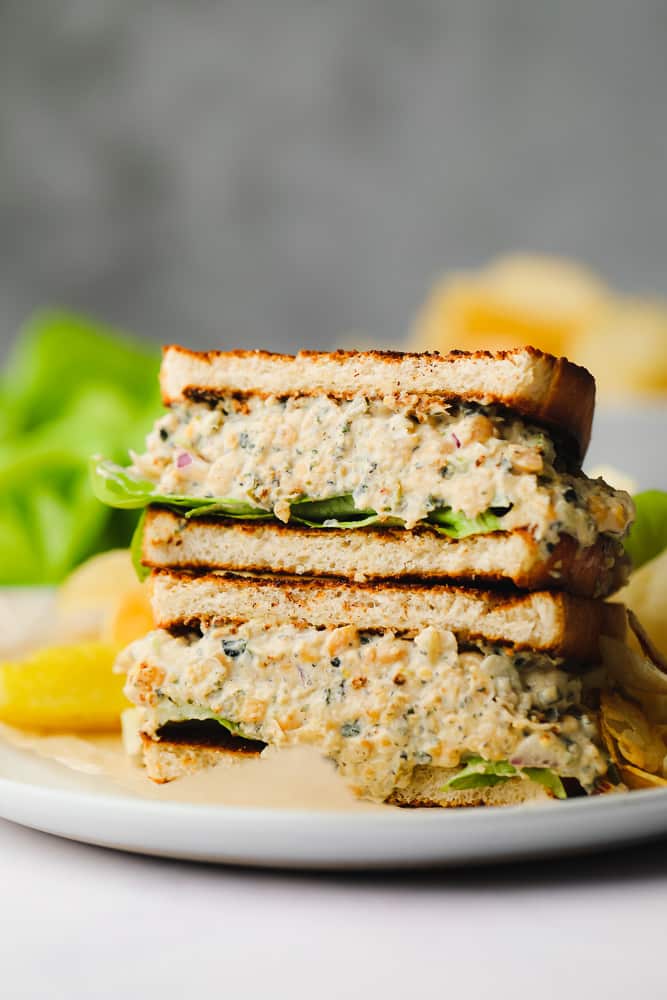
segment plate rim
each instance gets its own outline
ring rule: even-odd
[[[22,780],[0,775],[0,795],[4,789],[25,788],[45,797],[70,799],[74,804],[88,805],[94,802],[105,802],[105,806],[122,802],[123,806],[141,812],[144,808],[153,813],[155,809],[181,815],[228,815],[237,814],[243,818],[281,815],[293,819],[335,817],[346,823],[373,821],[383,825],[392,817],[391,823],[398,817],[403,817],[398,822],[413,822],[440,823],[446,816],[448,822],[453,822],[455,817],[465,817],[467,822],[488,823],[487,816],[553,815],[557,809],[561,815],[566,811],[617,811],[637,807],[639,798],[646,803],[658,802],[664,797],[667,811],[667,788],[639,789],[603,795],[579,796],[563,801],[533,802],[499,806],[444,808],[387,806],[376,811],[358,812],[354,810],[254,805],[228,805],[223,803],[163,802],[120,791],[116,794],[53,787],[31,780]],[[0,799],[0,817],[4,813]]]
[[[462,867],[532,860],[602,851],[667,835],[667,793],[659,788],[571,801],[473,809],[392,809],[369,812],[157,801],[130,795],[60,788],[2,776],[0,780],[0,817],[13,823],[73,841],[135,854],[248,867],[331,871],[412,870],[431,867]],[[585,816],[595,817],[596,823],[585,822]]]

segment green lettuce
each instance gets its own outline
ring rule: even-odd
[[[131,541],[130,550],[133,567],[140,582],[145,581],[150,575],[150,569],[143,565],[143,540],[146,515],[145,508],[141,513],[136,525]]]
[[[245,739],[249,739],[243,732],[239,724],[227,719],[217,716],[212,715],[211,717],[216,721],[231,734]]]
[[[291,503],[291,516],[307,524],[319,525],[327,521],[334,521],[339,525],[346,524],[373,523],[378,520],[378,516],[374,510],[368,509],[357,509],[351,494],[320,500],[305,499]]]
[[[505,782],[514,777],[524,776],[542,785],[550,791],[556,798],[563,799],[567,797],[562,781],[551,769],[533,767],[518,768],[506,761],[489,761],[479,756],[473,756],[467,758],[465,767],[459,773],[448,780],[444,786],[443,790],[463,790],[484,787],[491,787]]]
[[[248,737],[243,731],[241,726],[235,722],[220,716],[208,710],[201,708],[197,708],[189,719],[178,719],[168,720],[163,725],[177,725],[182,724],[186,725],[192,722],[212,721],[217,723],[233,735],[248,740],[262,742],[255,737]]]
[[[159,493],[151,481],[134,476],[117,464],[96,457],[91,462],[91,480],[94,493],[103,503],[119,509],[138,509],[153,503],[181,510],[187,518],[208,515],[215,515],[244,519],[270,519],[274,516],[269,510],[257,507],[245,502],[227,498],[207,498]],[[305,499],[292,502],[290,506],[291,520],[298,524],[320,528],[361,528],[381,522],[384,526],[402,526],[403,522],[397,518],[383,518],[372,509],[356,509],[352,495],[348,494],[323,500]],[[472,534],[496,531],[501,529],[499,518],[488,511],[472,519],[447,507],[430,512],[427,521],[439,532],[454,538],[462,538]]]
[[[563,799],[567,798],[567,794],[560,778],[556,773],[549,769],[543,768],[524,767],[521,772],[529,778],[529,779],[542,785],[550,791],[556,798]]]
[[[366,527],[378,523],[383,519],[372,509],[357,509],[352,496],[348,494],[323,500],[316,500],[306,499],[294,502],[290,505],[291,517],[298,524],[311,527],[322,528],[353,529]],[[381,522],[386,526],[402,526],[403,522],[395,518],[386,518]]]
[[[636,519],[624,544],[632,562],[633,568],[637,569],[661,553],[667,546],[667,492],[656,490],[650,490],[638,494],[633,497],[636,508]]]
[[[155,490],[155,486],[151,481],[134,477],[117,464],[94,457],[90,464],[91,482],[93,491],[98,500],[111,507],[122,509],[141,509],[153,503],[165,505],[175,508],[184,509],[186,517],[190,516],[216,514],[227,517],[254,518],[271,518],[271,512],[234,499],[190,497],[178,495],[162,495]]]
[[[73,567],[95,552],[127,544],[137,515],[102,506],[92,493],[87,466],[91,452],[100,451],[120,460],[129,447],[139,447],[160,411],[158,378],[159,352],[74,315],[53,312],[36,315],[21,331],[0,376],[0,540],[3,556],[0,565],[0,585],[53,584],[60,582]]]
[[[450,508],[440,508],[429,515],[428,520],[441,533],[453,538],[460,539],[475,534],[487,533],[502,530],[499,518],[490,511],[486,511],[474,518],[469,518],[461,512],[454,511]]]
[[[252,739],[255,737],[247,737],[242,730],[242,728],[238,723],[222,717],[210,711],[203,709],[198,709],[196,717],[188,721],[206,721],[210,720],[216,722],[233,735],[246,739]],[[177,721],[184,721],[182,720],[174,720]]]

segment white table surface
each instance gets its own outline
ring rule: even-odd
[[[301,875],[229,869],[131,856],[60,840],[0,820],[0,998],[66,1000],[232,996],[271,998],[442,997],[462,998],[591,997],[651,1000],[667,996],[667,841],[596,856],[502,867],[396,875]],[[642,487],[667,486],[662,410],[627,422],[623,414],[601,415],[591,451],[592,461],[613,462],[636,477]]]
[[[541,997],[659,998],[667,995],[667,841],[605,855],[500,868],[370,876],[304,875],[229,869],[131,856],[63,841],[0,821],[0,881],[3,897],[0,920],[0,996],[13,998],[171,998],[233,995],[267,997]]]

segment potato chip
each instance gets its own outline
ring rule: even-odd
[[[603,662],[609,673],[622,688],[632,687],[634,689],[652,694],[667,695],[667,675],[657,668],[642,652],[632,649],[621,641],[605,636],[600,636],[600,646]]]
[[[662,735],[661,726],[667,727],[667,695],[660,695],[653,692],[639,689],[627,684],[623,684],[623,692],[640,704],[648,720],[655,725],[657,729]]]
[[[667,779],[659,775],[650,773],[631,765],[619,765],[618,770],[623,781],[629,788],[637,790],[650,788],[663,787],[667,785]]]
[[[639,620],[636,614],[632,609],[627,608],[627,619],[629,626],[637,641],[645,657],[667,678],[667,660],[661,653]]]
[[[45,648],[22,661],[0,663],[0,721],[19,728],[53,732],[73,731],[82,732],[117,731],[120,727],[120,713],[130,705],[123,694],[124,678],[113,673],[113,664],[119,648],[109,644],[94,642]]]
[[[126,646],[135,640],[143,636],[156,627],[149,600],[147,586],[136,583],[119,597],[107,615],[102,627],[101,636],[102,640],[121,647]]]
[[[629,583],[615,598],[628,606],[639,618],[657,649],[663,656],[667,656],[667,549],[665,551],[633,573]]]
[[[616,294],[593,273],[570,261],[542,256],[517,255],[503,258],[476,272],[451,273],[436,284],[416,317],[411,338],[411,349],[440,349],[497,350],[529,344],[584,365],[595,374],[601,397],[616,400],[641,395],[663,395],[667,393],[667,302],[626,298]]]
[[[125,550],[114,550],[94,557],[76,570],[64,583],[58,595],[56,606],[60,629],[65,634],[72,633],[74,623],[90,637],[119,646],[124,646],[144,635],[155,626],[145,586],[138,583],[129,552]]]
[[[58,595],[58,611],[64,615],[84,611],[93,611],[104,612],[114,605],[125,592],[134,588],[137,582],[129,551],[125,549],[116,549],[94,556],[75,570],[60,587]]]
[[[667,391],[667,303],[617,298],[612,306],[582,331],[576,343],[572,358],[595,373],[602,399],[609,398],[617,402],[619,398],[637,395],[664,395]]]
[[[575,337],[604,313],[609,297],[606,287],[591,273],[571,262],[549,257],[518,255],[501,259],[480,272],[453,274],[437,284],[417,317],[413,331],[415,347],[448,350],[453,348],[482,349],[500,349],[529,344],[558,355],[568,353]]]
[[[616,752],[613,758],[616,763],[626,762],[648,772],[655,773],[661,770],[666,751],[665,744],[659,732],[652,727],[639,706],[621,697],[617,692],[603,692],[601,699],[601,722],[604,736],[608,745],[612,744]]]
[[[619,765],[621,762],[614,737],[606,723],[604,713],[601,713],[600,718],[600,728],[603,742],[607,749],[610,759],[615,765]]]

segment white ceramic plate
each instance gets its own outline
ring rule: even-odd
[[[659,790],[541,805],[451,811],[390,809],[368,812],[337,812],[196,805],[146,800],[106,789],[100,792],[97,778],[73,773],[34,756],[28,764],[25,755],[17,769],[17,750],[0,746],[0,816],[26,826],[77,841],[143,854],[237,865],[318,869],[410,868],[437,865],[459,866],[502,861],[517,861],[614,847],[667,834],[667,792]]]

